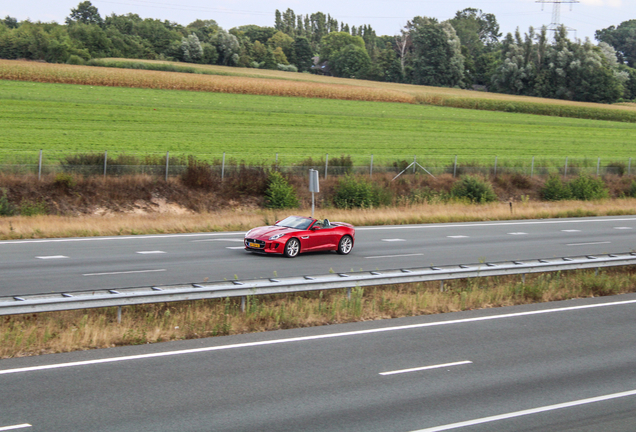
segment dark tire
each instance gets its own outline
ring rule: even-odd
[[[353,247],[353,241],[352,237],[348,235],[344,235],[340,240],[338,244],[338,247],[337,252],[342,255],[345,255],[350,253]]]
[[[293,258],[297,256],[299,254],[300,250],[300,244],[299,240],[295,238],[291,238],[286,244],[284,250],[284,256],[289,258]]]

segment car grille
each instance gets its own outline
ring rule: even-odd
[[[254,239],[245,238],[245,247],[265,249],[265,241]],[[259,245],[256,247],[253,245],[255,244]]]

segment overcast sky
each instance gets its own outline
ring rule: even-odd
[[[91,3],[97,7],[101,15],[135,13],[144,18],[154,18],[173,21],[185,25],[197,19],[214,19],[224,29],[247,24],[254,24],[262,26],[273,26],[275,9],[283,11],[290,7],[297,14],[309,14],[320,11],[350,25],[370,24],[378,35],[397,35],[408,19],[417,16],[427,16],[445,20],[453,17],[456,11],[469,7],[476,8],[495,15],[500,25],[502,33],[513,32],[518,26],[523,33],[531,26],[539,28],[552,22],[553,3],[540,4],[532,0],[446,0],[442,1],[392,0],[345,1],[339,0],[274,0],[270,1],[242,0],[211,1],[197,0],[95,0]],[[577,31],[569,34],[573,37],[593,39],[595,31],[631,19],[636,19],[636,0],[583,0],[571,5],[562,0],[553,0],[565,2],[560,5],[560,22]],[[22,0],[16,1],[0,0],[0,18],[8,15],[21,21],[25,20],[63,23],[71,9],[79,4],[80,0]]]

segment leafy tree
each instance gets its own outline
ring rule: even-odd
[[[77,23],[68,27],[68,35],[74,40],[78,42],[81,46],[89,51],[91,57],[96,58],[111,57],[113,54],[113,44],[107,32],[99,26],[81,23]]]
[[[204,51],[199,39],[195,33],[194,33],[185,38],[183,38],[181,44],[181,49],[182,57],[185,62],[189,62],[194,63],[199,62],[203,59]]]
[[[294,39],[281,31],[277,31],[266,43],[275,51],[277,47],[280,47],[286,59],[284,64],[288,64],[288,61],[294,63],[295,56],[294,45]]]
[[[364,48],[351,44],[349,44],[332,55],[330,63],[331,69],[335,76],[347,78],[364,78],[371,64],[371,61],[369,56]]]
[[[14,29],[18,27],[19,25],[17,19],[9,16],[8,14],[0,23],[4,24],[8,29]]]
[[[344,32],[332,32],[323,37],[320,43],[320,61],[327,61],[331,60],[332,55],[348,45],[356,46],[364,49],[365,47],[364,39],[359,36],[353,36]]]
[[[605,42],[615,48],[617,52],[618,61],[632,67],[636,67],[636,19],[625,21],[616,27],[612,26],[601,30],[597,30],[595,34],[595,39],[601,42]]]
[[[288,61],[286,56],[281,47],[276,47],[272,52],[272,54],[277,64],[288,65],[289,65],[289,61]],[[271,51],[271,48],[267,49]]]
[[[240,45],[236,36],[230,34],[223,30],[219,30],[215,35],[214,40],[217,50],[219,53],[219,63],[225,65],[235,65],[239,58]]]
[[[79,3],[78,7],[71,10],[71,14],[66,19],[66,23],[70,25],[74,23],[91,24],[102,25],[104,21],[100,15],[97,8],[91,4],[89,0]]]
[[[296,38],[294,42],[294,51],[295,63],[299,71],[308,71],[311,67],[313,63],[313,54],[310,43],[306,38],[301,36]]]

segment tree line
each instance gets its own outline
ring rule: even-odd
[[[274,26],[243,25],[226,31],[213,20],[197,20],[185,26],[171,21],[143,18],[136,14],[101,16],[91,1],[84,1],[71,11],[64,24],[21,21],[9,16],[0,21],[0,58],[43,60],[48,62],[82,64],[89,60],[108,57],[163,60],[326,74],[340,77],[435,86],[478,89],[511,94],[605,103],[636,99],[636,19],[597,31],[594,38],[599,42],[570,40],[564,27],[550,33],[545,27],[538,30],[531,28],[523,36],[519,30],[502,37],[495,15],[472,8],[461,10],[450,20],[440,21],[431,17],[417,16],[407,22],[397,36],[378,36],[370,25],[352,26],[321,12],[297,16],[292,9],[275,12]]]

